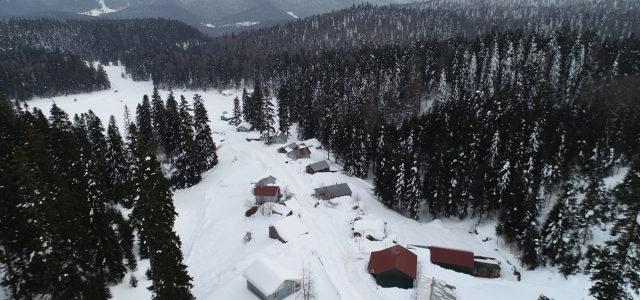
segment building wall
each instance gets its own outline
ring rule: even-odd
[[[244,127],[238,127],[237,130],[239,132],[249,132],[249,130]]]
[[[256,204],[261,204],[267,202],[276,202],[277,200],[277,196],[255,196],[256,198]]]
[[[248,281],[247,282],[247,288],[253,292],[257,296],[261,299],[266,300],[272,300],[283,299],[295,293],[296,292],[295,283],[294,281],[286,281],[282,284],[280,286],[277,290],[278,295],[279,296],[275,297],[275,293],[267,296],[263,295],[259,290]]]
[[[382,287],[397,287],[399,288],[410,289],[414,287],[414,280],[409,276],[403,273],[397,269],[393,269],[376,275],[376,283]]]
[[[474,268],[463,266],[449,264],[439,263],[433,263],[440,266],[446,269],[449,269],[458,272],[466,274],[473,275],[474,269]]]

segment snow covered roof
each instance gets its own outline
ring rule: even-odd
[[[276,180],[276,178],[272,176],[268,176],[268,177],[263,178],[258,181],[255,185],[255,187],[262,186],[270,184],[274,184]]]
[[[367,235],[371,235],[374,239],[379,240],[383,240],[385,237],[385,223],[381,220],[370,218],[363,218],[355,221],[353,225],[354,231],[360,233],[362,237],[366,237]]]
[[[299,203],[296,198],[293,198],[286,201],[284,201],[284,204],[293,211],[294,214],[298,215],[302,209],[302,207]]]
[[[274,204],[271,209],[275,213],[277,213],[283,216],[286,216],[292,211],[291,208],[281,204]]]
[[[433,278],[428,278],[423,280],[426,282],[420,284],[420,289],[418,292],[418,300],[456,300],[457,295],[456,292],[456,288],[453,286],[448,284],[444,281]]]
[[[278,137],[285,140],[286,141],[288,137],[287,134],[283,133],[284,132],[280,132],[278,133],[273,135],[272,138],[278,138]]]
[[[286,242],[291,241],[295,239],[304,234],[308,234],[308,230],[304,224],[295,216],[289,216],[274,222],[269,226],[273,226],[276,230],[281,239]]]
[[[282,283],[287,280],[297,281],[301,278],[292,271],[285,268],[276,262],[265,257],[262,257],[253,262],[244,272],[243,276],[262,293],[266,296],[273,294]]]
[[[313,148],[319,149],[321,146],[321,144],[317,139],[314,138],[304,141],[304,144],[310,147],[315,147]]]
[[[250,129],[254,126],[253,125],[247,122],[243,122],[239,124],[236,128],[243,127],[248,128],[246,129]]]
[[[284,147],[288,148],[292,149],[291,150],[297,147],[298,146],[297,143],[293,142],[288,145]]]
[[[327,161],[323,160],[309,165],[314,172],[316,172],[320,170],[325,169],[330,167]]]
[[[252,134],[248,134],[246,138],[248,140],[261,140],[261,135],[258,133],[250,133]]]
[[[326,200],[334,198],[347,195],[351,195],[352,193],[347,183],[340,183],[342,184],[337,184],[329,186],[321,187],[315,189],[315,196]]]

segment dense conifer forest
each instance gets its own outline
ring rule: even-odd
[[[134,80],[151,80],[160,88],[224,89],[250,87],[235,104],[234,119],[252,122],[267,137],[276,130],[288,133],[295,122],[299,139],[318,138],[348,175],[373,179],[375,194],[384,205],[414,219],[423,216],[497,221],[496,231],[519,255],[522,264],[531,269],[547,265],[556,266],[566,277],[581,271],[590,273],[595,284],[589,292],[598,299],[626,299],[640,288],[638,256],[640,202],[637,189],[640,166],[640,9],[637,2],[625,1],[537,7],[488,3],[458,4],[454,1],[434,1],[427,3],[381,7],[363,5],[270,28],[212,39],[178,22],[163,20],[89,21],[11,20],[0,24],[0,48],[43,47],[38,52],[122,65]],[[150,269],[149,277],[159,281],[170,272],[181,272],[179,283],[153,291],[158,295],[189,295],[189,280],[171,223],[153,221],[175,219],[170,190],[197,184],[200,174],[218,162],[201,99],[175,99],[172,92],[165,102],[155,90],[151,98],[144,97],[128,127],[125,142],[110,122],[106,137],[100,121],[90,112],[73,120],[54,106],[49,121],[42,114],[2,100],[2,176],[16,184],[3,186],[9,196],[0,214],[32,223],[2,229],[2,261],[6,270],[3,284],[15,295],[53,294],[57,300],[69,298],[57,287],[83,286],[76,296],[97,295],[107,299],[106,283],[121,280],[126,268],[136,268],[131,248],[133,229],[146,246],[140,247],[141,257],[166,261],[171,270]],[[74,87],[18,90],[7,82],[5,94],[12,99],[28,99],[31,95],[105,88],[103,80]],[[66,282],[57,282],[46,267],[52,255],[61,267],[72,267]],[[594,231],[612,227],[612,237],[604,246],[586,246]],[[623,167],[630,167],[624,181],[612,191],[602,181]],[[77,216],[61,221],[55,219],[68,204]],[[128,219],[112,207],[118,204],[134,208]],[[119,245],[117,253],[100,253],[104,243]],[[60,225],[82,231],[66,239]],[[34,199],[66,199],[62,207]],[[91,230],[112,232],[99,236],[109,240],[92,240]],[[150,201],[158,201],[163,210],[149,210]],[[171,172],[163,175],[159,163],[169,164]],[[105,213],[105,217],[91,218],[88,211]],[[23,58],[37,62],[44,53]],[[75,175],[95,174],[74,182]],[[277,95],[277,107],[267,99]],[[37,253],[36,259],[26,259],[27,253]],[[74,150],[75,157],[57,147]],[[107,268],[100,264],[106,261],[114,265]],[[51,143],[54,137],[66,143]],[[82,163],[71,163],[80,156]]]

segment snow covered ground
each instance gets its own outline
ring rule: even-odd
[[[420,276],[434,277],[457,287],[458,299],[467,300],[490,296],[494,299],[536,299],[541,294],[557,299],[592,299],[588,296],[589,280],[587,275],[570,276],[567,280],[553,268],[540,268],[534,271],[526,271],[518,263],[517,254],[502,245],[494,233],[495,219],[476,226],[477,220],[442,219],[430,221],[416,222],[387,209],[373,198],[371,180],[362,180],[339,173],[319,173],[312,175],[303,172],[306,165],[327,157],[326,152],[312,148],[311,158],[292,161],[276,150],[283,145],[267,146],[259,142],[245,140],[250,133],[239,133],[219,117],[223,111],[232,111],[234,95],[241,95],[241,91],[224,91],[233,94],[230,98],[215,91],[187,91],[175,90],[176,96],[183,95],[189,99],[197,92],[203,96],[218,148],[219,164],[205,175],[201,183],[191,188],[177,191],[173,197],[178,215],[174,229],[180,235],[184,257],[194,284],[193,293],[199,300],[230,299],[258,299],[247,288],[242,272],[258,258],[267,257],[290,269],[301,271],[303,264],[308,263],[316,278],[319,300],[344,299],[415,299],[413,291],[394,288],[379,288],[366,269],[369,253],[391,246],[394,240],[403,245],[435,245],[469,250],[479,255],[497,258],[503,268],[499,279],[477,278],[445,269],[429,263],[429,251],[425,249],[412,250],[418,255]],[[111,81],[112,90],[29,101],[29,105],[42,108],[47,113],[53,101],[71,115],[92,109],[106,125],[110,115],[115,116],[122,131],[124,105],[128,106],[133,115],[144,94],[151,95],[153,88],[151,82],[136,82],[119,76],[124,70],[116,66],[105,67]],[[252,194],[253,182],[270,175],[278,178],[275,184],[292,191],[299,206],[294,211],[310,232],[286,244],[268,237],[268,225],[284,217],[280,215],[245,217],[246,203],[255,199]],[[135,274],[140,281],[137,289],[127,285],[128,278],[121,284],[111,287],[115,300],[150,299],[150,293],[145,287],[151,285],[144,274],[149,260],[142,260]],[[386,238],[381,241],[354,238],[351,221],[361,213],[387,223],[385,229]],[[337,206],[320,204],[316,207],[316,200],[311,196],[313,189],[320,186],[348,182],[354,197],[342,197],[336,200]],[[621,171],[616,177],[607,180],[607,185],[620,181],[625,171]],[[523,275],[520,282],[512,272],[514,266]],[[243,238],[247,232],[252,232],[252,240],[245,244]],[[339,166],[330,161],[332,170],[342,170]],[[167,91],[162,91],[162,96],[166,99]]]

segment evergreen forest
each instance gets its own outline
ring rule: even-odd
[[[242,98],[234,100],[233,120],[251,122],[267,141],[274,132],[290,133],[295,122],[299,140],[316,138],[349,176],[373,179],[373,191],[381,203],[411,219],[471,218],[478,223],[496,221],[496,233],[518,252],[521,264],[530,269],[553,265],[565,276],[585,272],[594,282],[589,293],[597,299],[631,299],[640,292],[640,37],[640,2],[624,1],[531,6],[490,2],[466,3],[440,0],[421,3],[380,7],[366,4],[269,28],[212,38],[182,23],[169,20],[81,20],[11,19],[0,23],[0,92],[4,94],[0,114],[0,182],[4,200],[0,212],[0,231],[0,262],[4,269],[2,283],[14,299],[31,299],[45,293],[56,299],[82,298],[109,299],[107,284],[121,281],[127,269],[137,268],[131,245],[136,232],[141,243],[139,256],[152,262],[148,273],[156,299],[191,299],[189,278],[173,227],[172,191],[199,183],[201,174],[217,164],[216,149],[201,98],[177,100],[172,93],[163,101],[158,89],[244,89]],[[124,66],[124,75],[137,80],[151,80],[157,88],[127,118],[124,139],[111,120],[106,132],[100,120],[90,111],[72,119],[54,105],[49,118],[20,101],[34,97],[106,89],[110,85],[102,69],[82,61]],[[610,230],[612,236],[603,246],[588,245],[596,230]],[[606,188],[603,179],[628,169],[625,179],[615,188]],[[78,77],[61,80],[57,72],[78,72]],[[55,68],[43,62],[55,59],[67,61]],[[115,207],[119,205],[133,210],[128,217]]]

